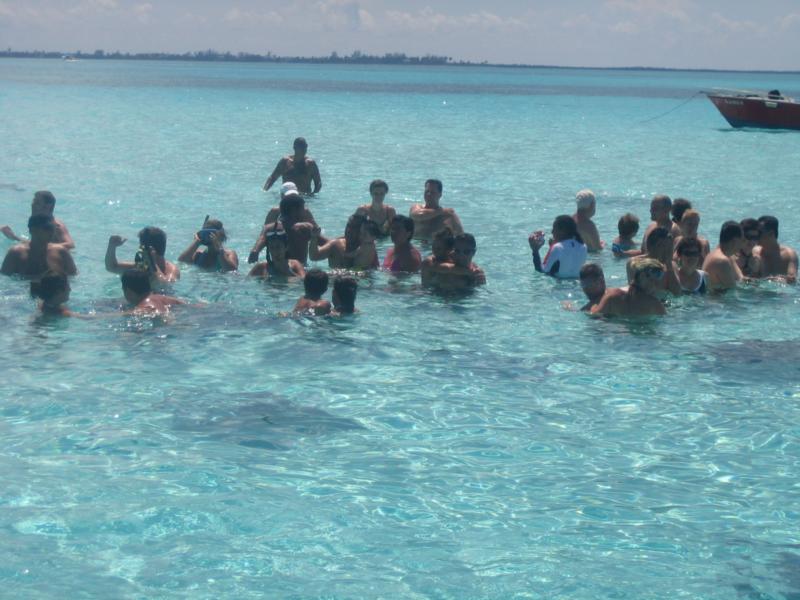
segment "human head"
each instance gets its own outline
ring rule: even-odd
[[[431,245],[431,250],[434,257],[440,261],[448,258],[454,246],[455,239],[451,229],[448,227],[444,227],[435,233]]]
[[[553,239],[557,242],[572,239],[579,239],[576,221],[569,215],[558,215],[553,223],[552,230]]]
[[[220,243],[224,242],[227,238],[222,222],[216,219],[207,219],[202,227],[205,229],[212,229],[217,231],[216,237]]]
[[[682,217],[685,211],[692,208],[691,202],[687,199],[683,198],[676,198],[672,203],[671,213],[672,217],[672,221],[676,223],[681,223]]]
[[[740,222],[745,240],[741,249],[744,254],[748,255],[752,254],[754,247],[758,244],[761,237],[761,233],[759,221],[753,218],[745,218]]]
[[[677,245],[674,252],[677,254],[679,263],[682,265],[694,265],[696,268],[702,256],[702,247],[699,240],[695,238],[683,237]]]
[[[639,230],[639,218],[635,215],[631,213],[626,213],[618,220],[618,231],[621,238],[633,238]]]
[[[28,229],[33,243],[50,243],[55,230],[55,226],[53,217],[49,215],[39,214],[30,217],[28,221]]]
[[[454,262],[457,266],[469,266],[476,251],[476,241],[473,235],[468,233],[462,233],[454,237],[454,246],[453,250]]]
[[[382,201],[388,193],[389,189],[388,184],[384,181],[380,179],[376,179],[371,182],[369,186],[369,190],[371,197],[375,200]]]
[[[739,248],[743,243],[743,231],[741,225],[734,221],[725,221],[721,227],[719,242],[720,246],[736,246],[736,252]]]
[[[283,220],[293,223],[298,222],[302,219],[305,206],[305,202],[301,195],[290,194],[281,198],[279,206],[280,214]]]
[[[581,189],[576,195],[577,213],[586,217],[594,216],[596,208],[596,201],[595,194],[589,189]]]
[[[647,253],[649,257],[657,259],[665,263],[671,259],[673,248],[673,238],[670,232],[667,228],[658,226],[651,230],[647,237],[646,243]]]
[[[367,217],[365,215],[354,213],[349,217],[345,227],[344,235],[346,244],[349,246],[357,246],[359,243],[361,235],[361,228],[363,223],[367,221]]]
[[[777,217],[766,215],[758,218],[760,232],[763,237],[768,239],[773,237],[776,241],[778,237],[779,223]]]
[[[683,211],[679,225],[683,237],[696,238],[700,221],[700,212],[690,208]]]
[[[358,284],[355,278],[347,276],[339,276],[334,279],[332,298],[335,309],[340,313],[351,314],[356,310],[354,306],[358,287]]]
[[[50,191],[43,190],[35,192],[32,202],[31,211],[31,215],[53,215],[56,200],[54,196]]]
[[[286,182],[281,185],[280,190],[280,194],[281,198],[292,195],[296,195],[299,196],[300,194],[294,182]]]
[[[283,261],[286,256],[288,245],[288,235],[286,231],[273,229],[266,233],[267,262],[271,262],[276,260]]]
[[[603,296],[606,290],[606,284],[602,267],[596,263],[586,263],[580,268],[579,275],[580,284],[587,298],[591,300],[596,300]]]
[[[414,229],[414,223],[412,219],[403,215],[395,215],[391,221],[390,230],[390,235],[392,242],[396,245],[406,243],[413,237]]]
[[[670,211],[672,206],[672,202],[669,196],[660,193],[652,198],[650,206],[650,210],[651,220],[658,222],[665,221],[670,219]]]
[[[657,288],[657,283],[663,278],[665,271],[665,267],[660,261],[650,258],[633,260],[632,266],[633,276],[631,286],[652,294]]]
[[[46,306],[57,306],[64,303],[69,299],[70,288],[67,276],[64,273],[56,271],[47,271],[39,281],[31,282],[31,295],[40,298]]]
[[[142,246],[153,248],[158,255],[163,257],[166,249],[166,233],[158,227],[148,226],[139,231],[138,236],[141,247]]]
[[[124,295],[127,301],[131,304],[136,305],[149,295],[152,291],[149,274],[145,271],[140,269],[128,269],[121,274],[121,283]]]
[[[294,140],[293,144],[293,148],[296,155],[300,156],[304,156],[307,151],[308,145],[306,141],[303,137],[299,137]]]
[[[360,230],[360,243],[368,243],[373,242],[380,236],[381,232],[380,226],[376,222],[369,219],[367,219],[362,222]]]
[[[440,198],[441,198],[443,190],[443,185],[441,181],[437,179],[429,179],[425,181],[424,192],[424,198],[426,205],[437,206]]]
[[[304,285],[305,295],[313,299],[318,299],[324,294],[328,287],[329,279],[328,274],[324,271],[316,268],[307,271],[304,280]]]

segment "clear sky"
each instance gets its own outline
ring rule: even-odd
[[[800,70],[800,0],[789,0],[497,0],[424,1],[419,0],[163,0],[0,0],[0,48],[66,51],[180,52],[208,50],[301,56],[338,54],[403,52],[409,55],[433,54],[474,61],[580,66],[637,66],[695,68]]]

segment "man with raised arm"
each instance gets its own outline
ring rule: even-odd
[[[34,195],[31,207],[31,216],[42,215],[52,217],[54,226],[53,237],[51,243],[62,245],[65,249],[70,250],[74,248],[75,244],[64,223],[53,216],[56,199],[52,193],[46,190],[44,191],[37,191]],[[0,226],[0,231],[9,239],[20,242],[26,241],[24,239],[16,235],[8,225]]]
[[[308,146],[305,138],[297,137],[293,144],[294,154],[283,157],[279,162],[263,186],[263,190],[269,190],[279,177],[285,182],[291,182],[295,184],[299,192],[306,195],[315,194],[320,190],[322,185],[319,170],[314,160],[306,155]],[[313,191],[311,186],[313,182]]]
[[[31,279],[39,279],[45,272],[52,271],[71,276],[77,274],[77,269],[69,251],[63,244],[57,244],[52,242],[56,228],[52,216],[42,215],[34,215],[29,218],[28,227],[31,238],[30,241],[18,244],[9,249],[0,269],[0,273],[7,275],[17,275]]]
[[[414,239],[431,240],[436,232],[444,227],[449,227],[455,236],[464,232],[460,220],[453,209],[441,207],[439,202],[442,195],[443,185],[441,181],[436,179],[430,179],[425,182],[424,193],[424,204],[418,204],[412,205],[409,215],[414,223]]]

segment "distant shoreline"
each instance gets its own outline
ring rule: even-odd
[[[357,51],[348,56],[340,56],[335,52],[326,57],[278,56],[271,53],[264,55],[244,53],[217,52],[212,50],[179,54],[165,53],[126,53],[116,52],[110,53],[100,50],[90,53],[77,52],[73,53],[48,51],[16,51],[9,49],[0,51],[0,58],[56,59],[63,60],[126,60],[149,61],[219,62],[297,64],[370,65],[393,66],[439,66],[532,69],[592,70],[607,71],[666,72],[754,73],[792,75],[800,74],[800,70],[764,70],[628,66],[609,67],[567,66],[538,64],[456,61],[449,57],[432,55],[417,57],[398,53],[386,54],[382,56],[365,54]]]

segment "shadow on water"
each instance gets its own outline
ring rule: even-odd
[[[800,380],[800,340],[769,341],[753,339],[755,340],[732,341],[708,345],[703,353],[698,355],[693,363],[698,371],[709,373],[729,381],[737,382],[759,380],[764,382],[775,381]]]

